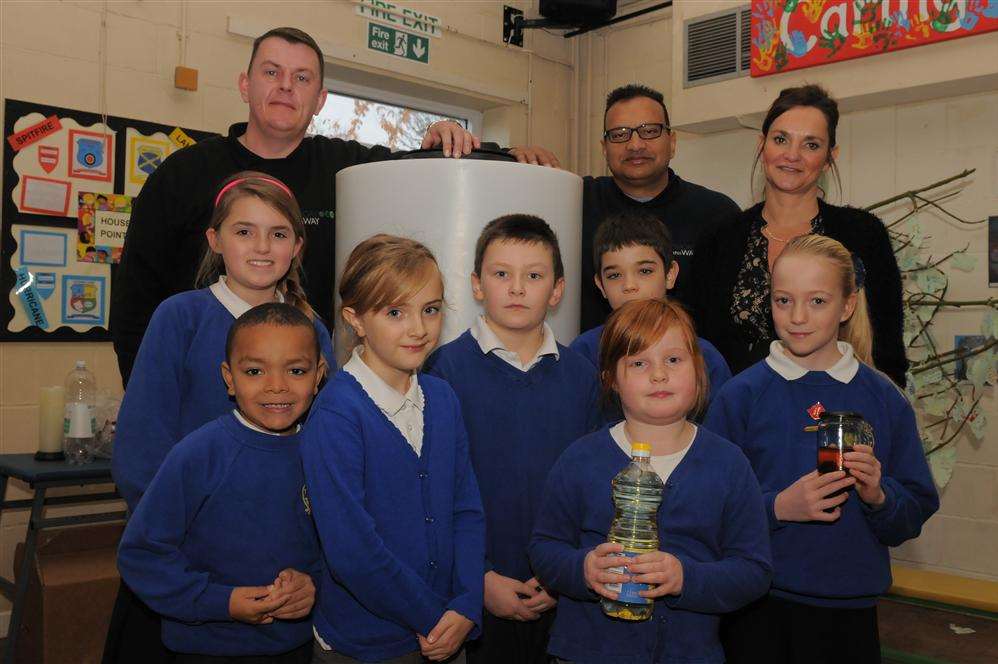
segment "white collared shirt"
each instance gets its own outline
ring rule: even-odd
[[[210,291],[223,306],[227,310],[236,318],[247,312],[253,306],[241,298],[228,287],[225,275],[220,275],[217,281],[209,287]],[[284,295],[276,288],[275,293],[276,301],[283,303],[285,300]]]
[[[232,412],[238,421],[247,428],[253,431],[274,436],[281,436],[282,434],[272,431],[264,429],[252,423],[237,409],[233,409]],[[299,423],[295,429],[295,433],[300,432],[301,426]]]
[[[781,341],[777,340],[770,343],[770,352],[765,361],[776,373],[787,380],[796,380],[802,377],[811,370],[801,366],[794,361],[785,350]],[[840,383],[848,384],[855,376],[859,369],[859,362],[856,358],[852,347],[848,342],[838,341],[837,346],[842,357],[830,367],[823,371]]]
[[[424,426],[423,413],[425,403],[423,393],[414,372],[410,378],[409,388],[404,395],[390,386],[367,365],[362,358],[364,347],[360,344],[354,348],[350,358],[343,368],[357,380],[365,392],[403,436],[418,456],[421,452]]]
[[[688,444],[682,449],[672,454],[652,456],[650,458],[650,464],[653,470],[659,475],[663,482],[667,482],[672,473],[683,459],[691,447],[698,431],[697,425],[691,423],[693,428],[693,434]],[[609,429],[611,437],[628,457],[632,457],[632,442],[627,435],[625,427],[626,421],[622,421]]]
[[[521,362],[519,355],[507,349],[503,343],[489,326],[486,321],[484,315],[480,315],[468,331],[476,341],[484,354],[492,352],[509,364],[520,371],[527,372],[541,360],[545,355],[553,355],[557,361],[560,355],[553,332],[547,323],[543,323],[543,338],[542,343],[533,359],[526,363]]]

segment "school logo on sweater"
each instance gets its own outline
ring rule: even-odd
[[[309,499],[307,493],[307,487],[303,484],[301,491],[301,496],[305,511],[306,515],[311,515],[311,508]]]
[[[825,411],[824,407],[819,400],[807,409],[807,412],[812,419],[816,421],[820,420],[821,416]]]

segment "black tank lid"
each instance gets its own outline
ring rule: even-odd
[[[497,145],[495,148],[484,148],[474,149],[470,154],[462,156],[461,159],[495,161],[502,161],[517,162],[516,158],[509,154],[499,150]],[[445,158],[442,148],[434,148],[430,149],[423,149],[400,153],[394,156],[394,159],[402,160],[415,159],[426,159]]]

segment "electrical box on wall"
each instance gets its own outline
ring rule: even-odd
[[[174,84],[176,88],[191,91],[196,91],[198,87],[198,70],[178,65],[175,69],[175,80]]]

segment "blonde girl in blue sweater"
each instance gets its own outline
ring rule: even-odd
[[[467,436],[456,394],[444,380],[416,373],[439,339],[444,304],[442,279],[434,257],[424,245],[408,239],[382,234],[361,242],[350,254],[340,281],[341,316],[359,340],[348,362],[333,376],[317,398],[303,432],[302,451],[308,494],[323,550],[325,569],[314,614],[316,664],[396,662],[451,661],[482,620],[485,525],[478,489],[469,456]]]
[[[870,365],[872,340],[864,290],[864,267],[837,241],[817,234],[792,239],[773,265],[771,295],[774,324],[779,339],[771,344],[769,356],[727,382],[711,405],[704,425],[742,448],[756,472],[767,509],[774,562],[774,581],[769,595],[726,620],[723,632],[728,662],[873,662],[880,659],[876,611],[876,600],[891,584],[889,548],[917,536],[926,520],[938,507],[938,497],[924,456],[912,406],[889,379]],[[846,470],[820,474],[816,470],[817,444],[816,423],[825,410],[857,413],[873,427],[875,446],[858,445],[843,456]]]

